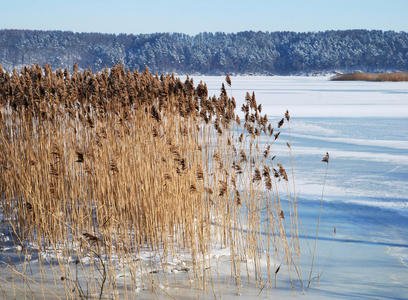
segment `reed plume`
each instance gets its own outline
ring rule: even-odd
[[[210,252],[220,244],[230,249],[233,279],[240,288],[244,268],[250,281],[250,266],[254,265],[253,277],[259,287],[263,279],[262,253],[267,253],[270,268],[270,258],[275,257],[280,266],[284,260],[290,274],[294,268],[293,250],[287,241],[287,231],[278,191],[279,179],[289,180],[282,164],[278,163],[279,172],[274,168],[271,144],[279,137],[266,116],[261,116],[262,105],[256,103],[255,94],[247,94],[242,110],[245,114],[244,125],[235,113],[236,103],[222,84],[220,96],[208,97],[207,85],[201,82],[195,87],[193,79],[180,80],[173,75],[153,75],[146,69],[142,72],[130,72],[120,64],[95,74],[90,69],[81,71],[75,66],[71,74],[66,70],[52,71],[50,65],[24,67],[20,73],[14,71],[12,75],[0,72],[0,175],[1,208],[5,217],[9,219],[21,244],[34,245],[40,251],[46,252],[52,249],[61,254],[59,262],[63,287],[68,298],[82,297],[78,284],[71,276],[81,263],[73,264],[67,261],[68,257],[91,257],[89,270],[100,270],[99,274],[88,278],[88,287],[100,296],[119,291],[118,280],[114,274],[120,264],[129,284],[139,285],[141,276],[154,288],[163,277],[154,277],[156,273],[166,274],[168,258],[186,250],[191,257],[190,265],[183,270],[196,280],[197,287],[203,290],[217,273],[208,267],[211,263]],[[146,266],[138,259],[146,249],[159,258],[157,263]],[[268,224],[261,222],[267,207]],[[228,74],[225,81],[231,87],[231,80]],[[285,124],[283,118],[278,124],[279,129]],[[268,271],[269,282],[273,275]],[[286,111],[286,121],[290,118]]]

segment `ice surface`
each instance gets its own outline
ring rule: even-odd
[[[331,82],[328,77],[274,77],[250,76],[246,77],[231,77],[232,87],[226,90],[236,98],[238,108],[242,105],[246,92],[255,93],[258,104],[262,104],[262,112],[278,121],[288,108],[291,115],[290,132],[286,123],[279,141],[271,147],[271,153],[278,155],[276,161],[282,161],[291,174],[289,151],[285,145],[286,140],[291,142],[297,194],[299,199],[301,219],[306,241],[312,239],[319,210],[325,173],[325,164],[320,161],[326,152],[330,152],[330,161],[327,178],[324,188],[323,211],[319,241],[321,257],[327,256],[328,266],[320,260],[319,268],[325,269],[320,285],[315,286],[311,295],[315,297],[349,299],[405,298],[408,293],[408,151],[408,82]],[[197,84],[201,79],[206,82],[211,94],[218,95],[223,77],[194,78]],[[337,237],[333,237],[333,228],[337,228]]]
[[[292,134],[292,137],[296,138],[296,137],[312,139],[319,140],[334,142],[347,144],[360,145],[372,146],[381,147],[385,147],[399,149],[403,149],[408,150],[408,141],[392,140],[379,140],[361,139],[357,139],[349,137],[347,138],[332,137],[324,136],[316,136],[304,134]]]
[[[296,117],[382,117],[393,118],[408,117],[408,82],[353,82],[329,81],[329,76],[316,77],[288,76],[239,76],[231,78],[232,83],[231,88],[226,87],[228,93],[236,98],[239,109],[244,102],[246,92],[255,92],[257,102],[262,104],[263,109],[262,113],[277,116],[287,109]],[[206,82],[210,95],[219,95],[221,84],[225,82],[223,76],[196,76],[193,81],[197,84],[201,81]]]

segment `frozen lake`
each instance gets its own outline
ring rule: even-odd
[[[288,108],[291,115],[290,132],[286,124],[279,143],[275,144],[271,149],[280,161],[288,164],[288,152],[285,142],[290,141],[293,150],[295,179],[301,214],[306,258],[309,254],[308,247],[312,244],[320,203],[325,167],[321,159],[327,151],[331,154],[325,191],[321,229],[319,235],[319,266],[323,273],[318,284],[313,284],[311,298],[372,299],[406,299],[408,295],[408,83],[338,82],[329,81],[327,77],[252,77],[231,77],[232,87],[226,90],[236,98],[238,110],[242,105],[246,92],[255,93],[258,104],[262,103],[263,111],[278,121]],[[196,84],[201,80],[207,83],[210,95],[218,94],[224,77],[193,77]],[[303,268],[307,269],[307,258]]]
[[[239,76],[232,78],[232,88],[227,87],[227,91],[235,97],[238,104],[242,105],[246,92],[255,91],[257,100],[263,106],[263,110],[269,115],[281,115],[282,111],[289,109],[293,116],[300,117],[377,117],[408,118],[408,82],[353,82],[329,81],[329,77],[324,77],[278,76],[274,77],[266,76]],[[193,76],[195,83],[202,81],[207,83],[210,95],[218,94],[224,77],[214,76]]]

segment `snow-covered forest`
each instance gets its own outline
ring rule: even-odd
[[[300,33],[290,32],[256,32],[250,31],[235,33],[201,33],[194,36],[178,33],[161,33],[132,35],[124,34],[78,33],[57,31],[7,30],[0,30],[0,64],[7,70],[37,63],[41,65],[49,63],[53,69],[62,68],[71,68],[77,61],[79,68],[86,69],[91,67],[94,72],[121,62],[126,68],[141,70],[146,66],[153,72],[169,72],[212,75],[229,73],[238,74],[263,74],[268,75],[309,74],[338,71],[342,72],[359,71],[371,72],[403,70],[408,70],[408,32],[356,30]]]

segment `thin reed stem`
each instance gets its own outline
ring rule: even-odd
[[[318,238],[320,222],[321,217],[322,213],[323,205],[324,191],[327,177],[328,171],[328,166],[329,164],[327,160],[324,178],[323,183],[319,212],[317,224],[316,231],[315,241],[313,251],[311,266],[309,276],[307,288],[308,291],[312,280],[312,276],[314,265],[316,254]]]

